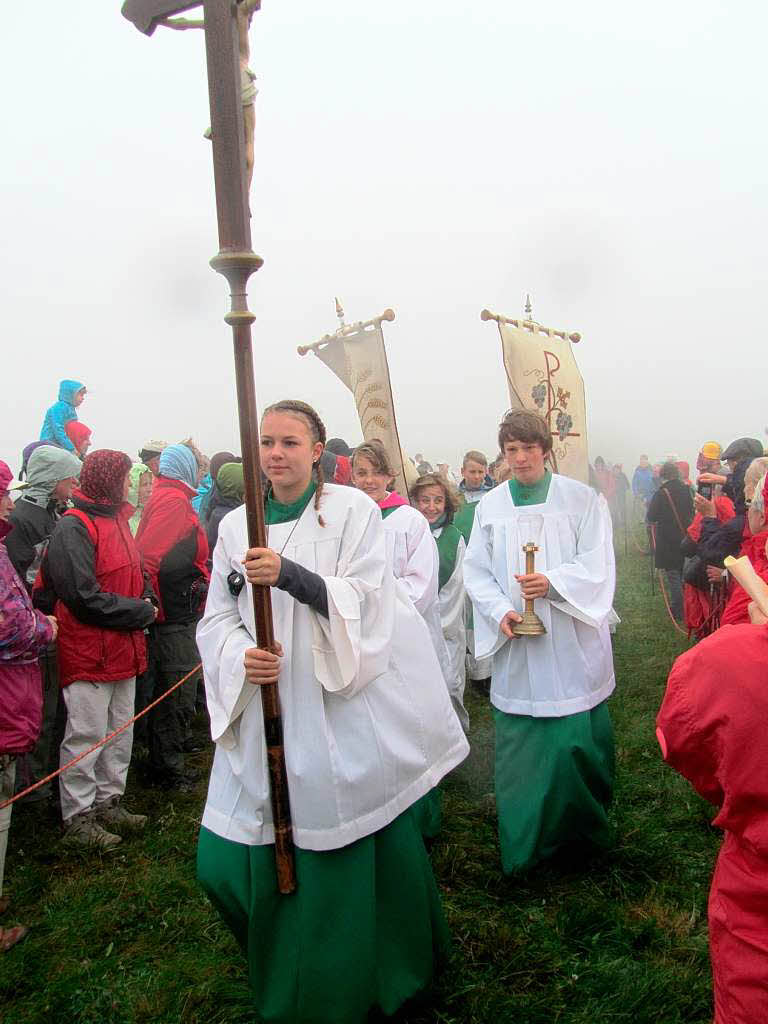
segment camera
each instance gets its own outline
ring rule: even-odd
[[[697,493],[706,499],[711,501],[713,493],[713,485],[710,483],[697,483]]]

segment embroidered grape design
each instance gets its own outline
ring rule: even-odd
[[[571,416],[563,411],[557,414],[556,425],[560,441],[564,441],[570,432],[573,425],[573,420]]]

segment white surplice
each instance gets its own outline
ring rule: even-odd
[[[417,611],[421,614],[428,628],[432,643],[444,676],[446,686],[463,727],[468,728],[468,716],[463,705],[463,686],[460,693],[452,668],[441,621],[441,609],[438,590],[439,586],[439,556],[436,544],[425,517],[411,506],[404,505],[397,508],[383,520],[394,574],[401,583]]]
[[[466,679],[466,652],[467,640],[466,617],[466,595],[463,579],[463,564],[466,548],[463,536],[457,546],[455,563],[452,575],[439,591],[438,598],[441,626],[447,652],[448,664],[449,691],[455,699],[454,705],[465,729],[468,729],[469,720],[463,702]],[[436,540],[442,535],[442,527],[433,532],[432,536]]]
[[[553,473],[545,503],[515,507],[508,484],[499,485],[478,503],[464,566],[464,582],[474,608],[475,653],[478,658],[493,655],[491,703],[502,712],[539,717],[559,717],[591,709],[611,695],[615,682],[609,626],[617,620],[612,608],[615,585],[615,566],[610,515],[604,498],[580,482]],[[511,609],[523,614],[523,597],[514,576],[526,573],[523,546],[531,540],[538,546],[534,570],[545,575],[561,600],[537,599],[534,608],[548,631],[545,636],[509,639],[500,632],[501,619]]]
[[[468,746],[446,692],[445,683],[424,622],[394,580],[379,509],[364,493],[351,488],[326,484],[320,505],[323,527],[311,501],[298,521],[269,526],[268,546],[324,578],[328,599],[328,619],[274,587],[271,591],[276,637],[284,649],[279,684],[294,839],[298,847],[314,850],[336,849],[381,829],[432,788],[468,754]],[[228,573],[243,571],[242,559],[248,546],[244,506],[222,519],[205,614],[197,630],[213,737],[216,749],[202,825],[222,837],[254,846],[274,842],[260,688],[245,681],[244,653],[256,645],[252,597],[248,585],[234,598],[227,584]]]

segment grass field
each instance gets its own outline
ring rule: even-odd
[[[393,1018],[400,1024],[489,1024],[709,1024],[711,1000],[706,927],[706,897],[719,836],[708,826],[712,813],[683,780],[663,765],[654,737],[654,721],[671,661],[687,644],[670,626],[659,595],[651,597],[646,559],[632,552],[619,558],[617,609],[623,620],[614,641],[618,687],[610,704],[617,734],[616,841],[611,853],[588,863],[553,863],[513,881],[500,872],[492,796],[492,727],[486,699],[470,694],[472,756],[445,782],[444,829],[431,854],[454,938],[453,953],[431,992]],[[127,840],[112,854],[64,852],[55,827],[22,810],[14,815],[10,835],[7,888],[14,901],[14,917],[34,926],[26,942],[0,958],[0,1018],[4,1024],[183,1022],[187,1024],[234,1024],[253,1020],[241,954],[194,882],[195,839],[205,791],[173,798],[140,788],[132,778],[127,805],[152,816],[145,835]],[[210,755],[197,755],[202,768]]]

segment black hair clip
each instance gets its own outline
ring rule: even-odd
[[[245,577],[242,573],[235,571],[231,571],[227,577],[227,582],[229,590],[233,597],[237,598],[245,585]]]

